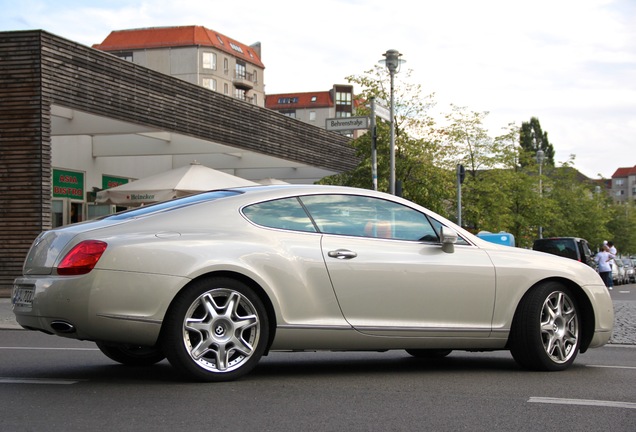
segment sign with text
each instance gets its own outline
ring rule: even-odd
[[[69,198],[79,200],[84,200],[84,172],[79,172],[53,169],[53,177],[52,181],[53,189],[53,197],[60,198]]]
[[[112,176],[102,175],[102,189],[108,189],[119,186],[125,184],[129,182],[129,178],[124,178],[116,177]]]
[[[340,118],[330,118],[326,119],[326,129],[332,131],[344,131],[360,129],[369,129],[369,117],[342,117]]]

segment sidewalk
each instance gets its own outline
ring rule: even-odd
[[[615,319],[615,323],[613,335],[610,343],[617,344],[623,344],[636,345],[636,302],[630,301],[618,301],[614,300]],[[11,303],[9,298],[0,298],[0,329],[23,329],[16,323],[12,308]]]

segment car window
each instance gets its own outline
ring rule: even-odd
[[[572,259],[578,260],[577,247],[573,239],[544,239],[535,241],[533,249]]]
[[[313,196],[304,196],[300,198],[321,232],[325,233],[365,237],[386,238],[403,240],[439,242],[439,238],[425,214],[400,204],[377,198],[348,195],[315,195]]]
[[[148,205],[132,209],[101,217],[100,219],[111,220],[126,220],[140,217],[155,213],[169,211],[203,202],[208,202],[230,196],[234,196],[243,193],[239,191],[219,190],[197,194],[171,200]]]
[[[256,224],[268,227],[297,231],[310,232],[316,232],[316,229],[297,198],[285,198],[251,205],[243,208],[243,213],[248,219]]]

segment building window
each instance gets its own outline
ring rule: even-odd
[[[202,83],[203,87],[205,87],[211,90],[216,91],[217,89],[217,83],[215,79],[207,78],[203,78]]]
[[[258,72],[259,71],[255,70],[253,72],[253,82],[256,83],[258,82]]]
[[[238,79],[245,79],[246,77],[246,66],[244,62],[237,61],[235,68],[235,77]]]
[[[204,69],[207,69],[216,70],[216,54],[214,53],[208,53],[204,52],[202,55],[202,65]]]
[[[352,94],[347,92],[337,92],[336,95],[336,105],[351,105],[352,103]]]
[[[289,104],[298,103],[298,97],[280,97],[278,100],[278,104]]]
[[[309,114],[309,121],[315,122],[316,120],[316,112],[314,111],[310,111]]]
[[[258,104],[257,95],[258,94],[254,94],[253,98],[253,102],[254,104]]]
[[[115,55],[118,55],[116,56],[124,60],[131,62],[133,62],[133,53],[131,52],[121,52]]]
[[[284,115],[292,118],[296,118],[296,111],[294,110],[285,110],[279,112]]]
[[[312,96],[311,98],[311,102],[313,103],[317,101],[317,96]]]
[[[226,57],[224,60],[224,74],[227,75],[229,71],[228,59]]]
[[[227,95],[229,94],[229,87],[227,83],[225,83],[224,86],[224,94]]]
[[[615,186],[623,186],[624,184],[624,179],[616,179],[614,180]]]
[[[336,117],[339,118],[346,117],[350,117],[352,116],[350,112],[341,111],[337,111],[336,113]]]
[[[241,89],[235,88],[234,93],[235,98],[242,100],[246,100],[246,94],[245,90]]]
[[[238,45],[232,42],[230,42],[230,45],[232,49],[242,54],[243,54],[243,52],[242,48]]]

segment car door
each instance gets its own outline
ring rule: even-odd
[[[360,332],[375,335],[412,337],[435,336],[460,337],[486,337],[490,334],[495,295],[495,273],[493,265],[485,252],[465,242],[455,247],[453,253],[444,252],[429,218],[416,210],[395,202],[369,197],[332,195],[326,196],[303,197],[303,201],[323,234],[321,246],[324,258],[338,302],[347,321]]]

